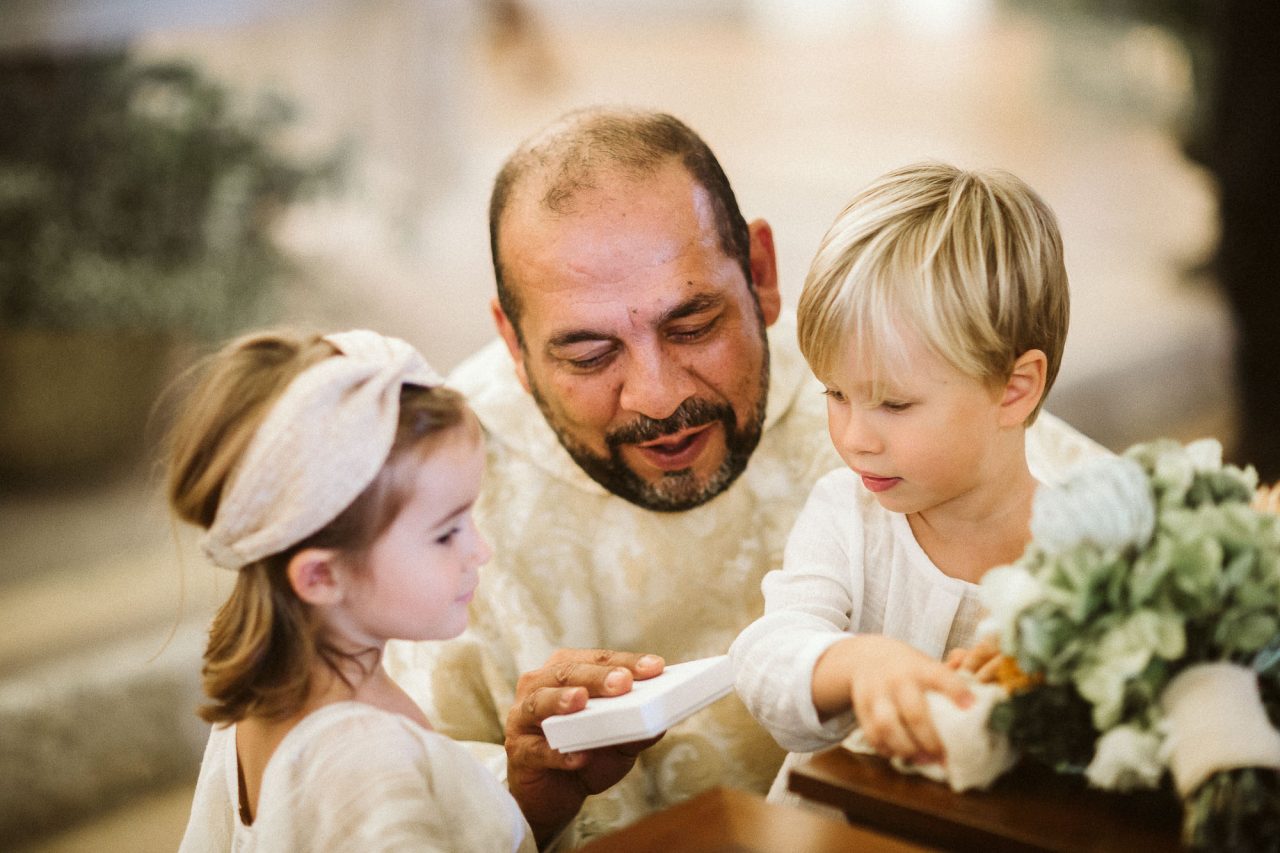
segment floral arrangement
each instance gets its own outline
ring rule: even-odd
[[[1184,447],[1170,440],[1138,445],[1121,456],[1086,462],[1062,487],[1040,490],[1033,505],[1031,545],[1016,563],[991,570],[982,581],[982,596],[1002,650],[1001,679],[1010,695],[989,714],[988,727],[1007,736],[1015,749],[1063,772],[1083,773],[1094,786],[1117,790],[1160,787],[1170,777],[1184,803],[1183,841],[1193,849],[1280,850],[1280,561],[1280,516],[1254,503],[1257,486],[1255,471],[1222,464],[1220,445],[1208,439]]]

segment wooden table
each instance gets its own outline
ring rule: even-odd
[[[954,792],[948,787],[920,776],[900,773],[879,756],[855,754],[839,747],[817,754],[791,771],[788,789],[804,797],[842,809],[852,823],[948,850],[978,850],[1121,851],[1135,853],[1178,850],[1181,809],[1173,795],[1165,792],[1113,793],[1088,788],[1081,778],[1056,774],[1041,765],[1026,763],[1009,772],[986,791]]]
[[[793,807],[768,803],[758,795],[732,789],[716,788],[664,811],[649,816],[624,829],[593,841],[580,849],[585,853],[765,853],[918,853],[927,848],[871,830],[855,827]]]

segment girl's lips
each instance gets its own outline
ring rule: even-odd
[[[648,443],[633,445],[647,463],[663,471],[676,471],[690,468],[700,456],[707,446],[716,424],[713,423],[680,432]]]
[[[900,482],[902,478],[894,477],[875,477],[870,475],[862,474],[860,476],[863,484],[869,491],[878,493],[892,488]]]

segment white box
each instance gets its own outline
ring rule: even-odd
[[[733,674],[728,654],[666,666],[662,674],[651,679],[634,681],[631,691],[620,696],[591,698],[583,710],[569,714],[552,716],[543,721],[542,728],[550,746],[561,752],[573,752],[650,738],[728,694],[733,689]]]

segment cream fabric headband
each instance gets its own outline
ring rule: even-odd
[[[311,365],[291,382],[260,425],[219,504],[215,519],[200,543],[205,554],[219,566],[235,570],[293,545],[323,528],[349,506],[375,478],[389,455],[398,428],[400,387],[405,384],[436,387],[443,381],[409,343],[362,329],[324,336],[341,354]]]

